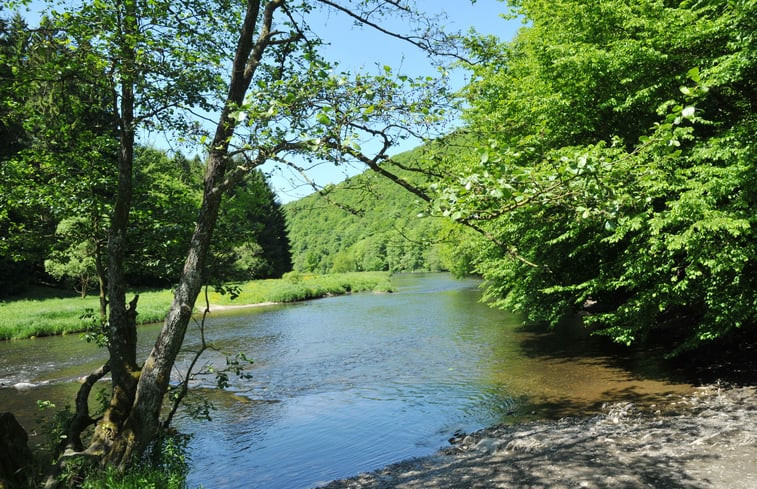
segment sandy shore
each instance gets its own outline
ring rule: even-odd
[[[640,411],[632,404],[607,405],[603,414],[586,418],[568,418],[551,422],[535,422],[491,428],[462,437],[455,444],[431,456],[402,462],[369,474],[362,474],[353,478],[329,483],[326,489],[449,488],[537,488],[541,489],[584,488],[606,489],[621,488],[703,489],[708,488],[757,489],[757,387],[722,388],[716,385],[698,389],[694,395],[672,397],[644,412]]]

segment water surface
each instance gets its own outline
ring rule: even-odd
[[[395,276],[396,294],[356,294],[288,305],[254,308],[212,318],[207,335],[222,353],[243,352],[254,360],[249,379],[232,379],[232,387],[224,392],[199,389],[216,407],[210,422],[192,420],[185,412],[177,419],[178,428],[193,433],[191,487],[202,484],[206,488],[306,488],[437,450],[456,432],[474,430],[493,424],[543,416],[592,413],[605,402],[627,399],[650,401],[668,393],[686,391],[690,386],[672,382],[653,360],[641,361],[572,329],[558,336],[522,328],[516,316],[482,306],[476,280],[454,280],[443,274]],[[62,337],[0,344],[1,409],[21,411],[39,399],[71,399],[77,385],[72,380],[99,366],[104,353],[74,337]],[[154,327],[140,329],[143,355],[158,331]],[[223,365],[224,355],[217,351],[206,356],[208,362]],[[6,386],[26,381],[37,387],[21,391]],[[187,342],[190,347],[194,341],[190,332]]]

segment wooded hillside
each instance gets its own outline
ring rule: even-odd
[[[286,214],[294,269],[298,271],[323,273],[354,271],[451,271],[460,275],[471,272],[470,256],[455,250],[462,240],[473,238],[468,231],[444,217],[428,215],[428,204],[400,186],[371,171],[367,171],[344,182],[284,206]],[[390,169],[421,188],[429,184],[429,177],[395,168]],[[418,148],[395,157],[398,162],[414,166],[424,148]]]

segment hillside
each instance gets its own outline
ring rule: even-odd
[[[455,250],[464,232],[446,219],[427,215],[425,202],[398,185],[369,170],[337,185],[284,206],[286,215],[294,270],[320,273],[358,271],[442,271],[451,270],[459,274],[468,272],[468,265]],[[392,169],[415,184],[424,184],[418,174]],[[396,157],[400,163],[410,163],[420,150],[412,150]]]

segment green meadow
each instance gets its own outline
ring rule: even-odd
[[[0,302],[0,340],[10,340],[82,332],[91,324],[98,307],[98,297],[90,296],[83,299],[72,292],[68,294],[61,290],[38,287],[22,298]],[[226,285],[226,289],[234,290],[235,294],[222,294],[209,287],[208,292],[209,304],[218,306],[290,302],[364,291],[391,292],[390,274],[383,272],[359,272],[323,275],[309,275],[292,272],[279,279],[268,279]],[[126,296],[129,301],[135,293],[139,293],[138,312],[138,323],[144,324],[162,321],[172,301],[172,290],[135,290]],[[204,306],[204,293],[201,293],[196,303],[198,307]]]

